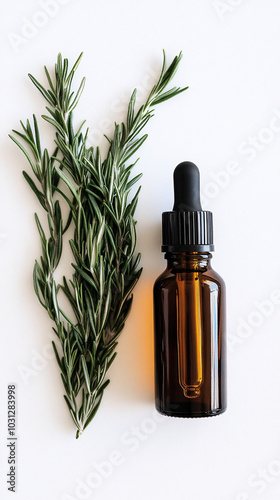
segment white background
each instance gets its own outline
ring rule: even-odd
[[[25,1],[1,2],[1,171],[0,256],[1,260],[0,439],[0,496],[5,500],[13,496],[7,490],[6,392],[8,383],[16,382],[18,393],[18,489],[15,496],[21,500],[114,500],[190,499],[195,500],[279,500],[280,484],[279,416],[280,406],[279,280],[280,210],[280,0],[207,0],[75,1]],[[75,430],[63,400],[63,390],[57,366],[50,352],[51,322],[37,301],[32,288],[32,268],[40,250],[33,214],[36,209],[43,216],[35,199],[20,172],[28,167],[23,156],[6,136],[14,128],[19,128],[18,120],[44,113],[44,101],[26,76],[28,72],[42,80],[44,63],[51,69],[59,51],[73,64],[81,51],[85,53],[76,78],[76,85],[85,74],[88,82],[75,115],[77,125],[85,117],[92,131],[90,138],[105,151],[105,142],[100,138],[103,132],[110,133],[109,124],[124,119],[126,98],[136,85],[139,89],[139,105],[146,96],[160,70],[163,47],[169,62],[182,49],[184,56],[173,83],[181,86],[190,85],[187,92],[159,106],[147,129],[150,136],[141,149],[137,170],[143,172],[142,189],[137,212],[139,249],[142,253],[144,272],[135,292],[133,309],[119,343],[118,355],[110,371],[111,380],[96,418],[81,439],[75,441]],[[191,160],[200,167],[204,207],[214,212],[215,248],[213,266],[226,280],[229,342],[228,361],[228,410],[224,415],[210,419],[160,419],[154,411],[153,388],[152,283],[166,265],[160,250],[160,230],[161,212],[172,208],[172,175],[174,167],[183,160]],[[49,130],[42,124],[42,134]]]

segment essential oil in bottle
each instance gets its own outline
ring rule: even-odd
[[[213,244],[213,225],[211,212],[202,210],[200,200],[200,179],[198,167],[190,162],[181,162],[174,171],[174,204],[173,211],[162,213],[162,250],[167,261],[167,268],[156,281],[154,287],[155,365],[155,397],[157,410],[162,414],[179,417],[204,417],[218,415],[226,410],[226,342],[225,319],[225,285],[222,279],[211,267]]]

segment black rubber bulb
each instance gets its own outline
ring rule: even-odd
[[[175,168],[174,173],[174,204],[173,211],[201,211],[200,192],[200,176],[198,167],[192,162],[185,161],[181,163]]]

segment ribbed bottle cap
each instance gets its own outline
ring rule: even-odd
[[[212,213],[208,211],[203,211],[200,202],[200,177],[198,168],[191,162],[183,162],[178,165],[174,171],[174,204],[173,211],[162,213],[162,252],[195,252],[214,251],[213,238],[213,226]]]

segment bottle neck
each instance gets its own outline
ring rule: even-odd
[[[167,259],[167,268],[176,270],[178,272],[190,271],[203,272],[211,268],[211,264],[212,254],[208,252],[167,252],[165,255],[165,259]]]

